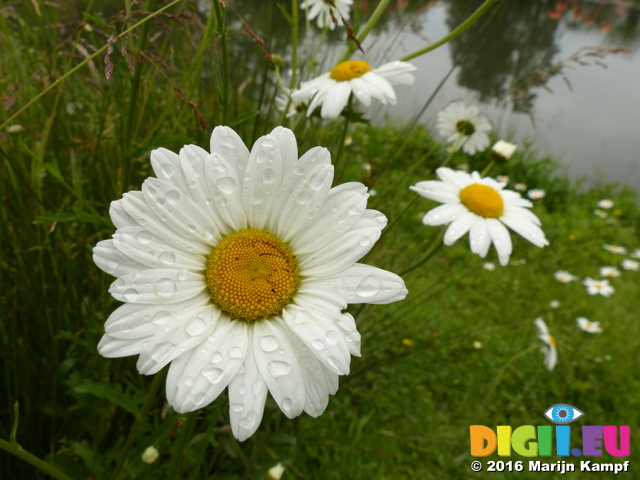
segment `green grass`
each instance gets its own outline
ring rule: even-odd
[[[18,134],[0,130],[1,318],[0,439],[10,439],[15,401],[21,406],[17,443],[75,479],[110,479],[117,462],[124,462],[122,478],[170,478],[263,479],[267,469],[280,461],[287,466],[284,479],[438,479],[489,478],[489,474],[473,474],[469,467],[469,425],[547,425],[542,412],[555,403],[567,402],[586,412],[585,420],[573,425],[630,425],[634,433],[640,424],[640,340],[638,324],[640,272],[626,272],[611,281],[617,292],[610,298],[588,296],[581,283],[561,284],[552,275],[558,269],[599,279],[598,269],[626,258],[603,250],[604,243],[640,248],[640,213],[635,192],[605,185],[589,189],[556,176],[554,160],[536,158],[533,147],[522,148],[508,164],[495,166],[491,172],[548,192],[534,207],[551,245],[541,250],[513,234],[514,259],[527,262],[484,271],[484,260],[469,252],[466,238],[439,250],[429,262],[404,276],[410,295],[401,303],[377,307],[351,306],[362,335],[362,358],[353,358],[352,369],[321,418],[287,419],[269,398],[261,428],[247,441],[239,444],[230,433],[226,393],[194,417],[179,416],[166,405],[160,372],[157,395],[147,395],[155,379],[137,374],[134,358],[104,359],[96,351],[105,320],[119,304],[106,292],[113,279],[99,270],[90,258],[93,246],[115,232],[108,215],[109,202],[140,185],[150,173],[149,151],[160,146],[176,151],[187,142],[208,148],[208,137],[194,113],[194,104],[212,128],[220,123],[220,38],[206,28],[207,21],[185,2],[172,11],[180,23],[165,17],[150,27],[148,51],[163,59],[168,68],[140,60],[133,77],[118,45],[111,59],[115,68],[112,79],[104,80],[102,57],[67,80],[64,88],[51,92],[12,123],[24,127]],[[105,46],[110,24],[121,28],[123,20],[115,18],[119,4],[89,13],[90,27],[75,31],[82,13],[39,3],[42,16],[27,2],[0,18],[0,98],[13,105],[0,118],[0,123],[67,70],[67,51],[74,66],[82,57],[68,42],[77,36],[97,48]],[[447,155],[426,131],[361,125],[349,128],[352,143],[344,148],[337,166],[340,181],[360,181],[380,192],[368,202],[392,221],[415,196],[407,186],[428,178]],[[228,117],[248,145],[275,126],[278,115],[270,105],[277,83],[259,48],[239,29],[228,32],[236,55]],[[422,225],[421,216],[436,204],[420,197],[377,244],[365,262],[399,272],[421,257],[440,230]],[[314,119],[296,129],[300,152],[319,144],[329,148],[336,159],[343,122],[324,127]],[[559,363],[552,374],[544,368],[533,318],[543,316],[558,343]],[[17,479],[45,478],[30,465],[0,450],[0,463]],[[599,199],[612,197],[621,213],[602,220],[592,214]],[[460,154],[451,162],[482,171],[489,161],[488,153],[469,158]],[[602,335],[581,332],[574,322],[579,315],[602,323]],[[140,462],[140,454],[152,443],[160,450],[160,459],[151,466]],[[132,56],[145,34],[124,41]],[[130,449],[123,448],[137,416],[140,420]],[[267,48],[283,54],[286,48],[266,38]],[[259,14],[280,15],[270,2]],[[638,459],[632,432],[632,466]],[[562,302],[557,310],[547,306],[553,298]],[[192,105],[175,93],[178,85]],[[487,259],[498,264],[493,249]],[[147,414],[139,415],[148,398]],[[636,469],[627,478],[640,478]],[[520,478],[538,478],[522,472]]]

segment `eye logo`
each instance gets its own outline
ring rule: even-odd
[[[544,416],[554,423],[559,424],[567,424],[572,422],[583,416],[584,412],[570,405],[566,404],[557,404],[550,407],[544,412]]]

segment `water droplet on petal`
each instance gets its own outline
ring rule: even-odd
[[[244,396],[246,393],[246,386],[243,384],[242,383],[238,389],[238,393],[242,396]]]
[[[269,184],[273,183],[276,179],[276,175],[274,170],[270,168],[267,168],[263,173],[263,181],[265,184]]]
[[[167,322],[171,315],[172,314],[168,311],[160,311],[153,315],[152,319],[152,323],[156,325],[161,325]]]
[[[369,275],[360,282],[356,288],[356,293],[360,296],[365,297],[369,297],[374,295],[380,291],[381,285],[380,279],[377,276]]]
[[[278,361],[273,361],[268,364],[269,371],[274,378],[289,374],[292,369],[292,365],[286,362]]]
[[[172,205],[174,205],[178,203],[180,199],[180,193],[176,190],[170,190],[166,195],[166,200]]]
[[[120,332],[124,334],[128,334],[132,332],[133,329],[132,328],[130,324],[126,324],[121,327]]]
[[[176,256],[174,252],[169,250],[165,250],[160,254],[159,259],[160,261],[166,265],[171,265],[175,262],[176,258]]]
[[[259,395],[264,387],[264,381],[260,380],[256,380],[258,381],[255,381],[252,387],[252,391],[255,396]]]
[[[309,181],[309,185],[312,189],[317,190],[321,188],[323,186],[324,182],[324,175],[320,172],[318,172],[311,177]]]
[[[311,202],[312,198],[312,197],[308,192],[304,191],[298,195],[297,200],[300,205],[305,205]]]
[[[125,290],[124,296],[126,300],[127,301],[131,302],[135,302],[138,298],[139,297],[139,293],[136,289],[132,288]]]
[[[165,163],[161,165],[161,169],[164,175],[168,177],[170,177],[174,175],[176,171],[175,167],[171,164],[169,163]]]
[[[264,151],[263,150],[259,150],[261,151],[258,151],[256,158],[257,163],[260,164],[264,162],[266,155]]]
[[[244,409],[244,404],[236,403],[230,405],[230,409],[238,413],[243,411]]]
[[[181,269],[178,273],[178,280],[183,281],[187,279],[189,275],[189,271],[185,269]]]
[[[236,188],[236,183],[234,179],[230,177],[226,177],[219,179],[217,182],[217,186],[222,192],[226,194],[230,194],[233,193]]]
[[[215,384],[222,380],[224,373],[222,369],[215,367],[205,367],[202,371],[202,376],[204,376],[210,383]]]
[[[314,339],[312,343],[313,348],[319,351],[324,349],[325,347],[325,343],[318,339]]]
[[[287,411],[289,411],[292,409],[293,403],[291,399],[289,398],[285,398],[282,403],[282,408]]]
[[[221,353],[219,352],[215,352],[211,355],[210,359],[211,363],[219,363],[222,359],[223,357]]]
[[[113,274],[117,268],[118,267],[118,263],[114,260],[109,260],[106,265],[107,273]]]
[[[191,336],[195,336],[199,335],[205,331],[206,325],[204,321],[200,318],[195,318],[188,323],[185,330],[187,334]]]
[[[326,338],[328,343],[332,345],[336,345],[338,342],[340,338],[339,334],[335,331],[333,330],[329,330],[326,334]]]
[[[189,387],[193,386],[195,382],[193,377],[188,377],[184,378],[183,382],[185,386]]]
[[[373,240],[369,237],[365,235],[363,235],[362,237],[361,235],[359,242],[361,246],[365,247],[370,245],[372,241]]]
[[[254,412],[250,412],[244,419],[240,420],[239,425],[243,428],[249,430],[251,430],[256,422],[257,416]]]
[[[153,235],[147,230],[141,230],[136,236],[137,240],[141,243],[143,244],[147,244],[151,242],[153,238]]]
[[[232,359],[239,359],[243,358],[244,355],[242,349],[238,347],[233,347],[229,352],[229,357]]]
[[[279,344],[276,338],[270,335],[268,335],[261,338],[260,339],[260,345],[262,349],[266,352],[271,352],[276,350],[279,346]]]
[[[305,172],[305,171],[302,167],[298,166],[294,166],[293,171],[294,174],[297,175],[302,176]]]
[[[156,282],[155,287],[154,285],[154,290],[156,294],[162,297],[168,297],[172,295],[177,291],[177,287],[174,281],[168,278],[164,278]]]

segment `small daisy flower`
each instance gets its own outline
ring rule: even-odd
[[[150,446],[146,448],[141,456],[142,461],[147,464],[151,464],[155,462],[159,457],[159,453],[157,449],[153,446]]]
[[[472,347],[477,350],[482,349],[482,345],[483,346],[481,342],[476,340],[472,343]]]
[[[568,283],[573,282],[578,280],[578,278],[568,272],[563,270],[558,271],[553,274],[555,278],[562,283]]]
[[[527,192],[527,195],[529,198],[534,200],[543,198],[547,195],[546,194],[545,190],[541,189],[532,189]]]
[[[463,163],[457,166],[458,170],[465,172],[468,172],[469,170],[469,166],[467,163]]]
[[[549,302],[549,307],[553,309],[559,308],[558,307],[562,304],[557,300],[553,300]]]
[[[620,271],[616,268],[612,266],[607,266],[600,268],[599,272],[600,276],[609,277],[617,277],[621,275]]]
[[[615,254],[627,254],[627,250],[625,247],[613,245],[603,244],[603,248],[608,251]]]
[[[492,242],[496,249],[501,266],[507,265],[512,251],[512,243],[507,227],[513,230],[538,247],[545,247],[549,243],[540,227],[541,224],[537,216],[526,208],[532,206],[531,202],[523,198],[515,192],[503,189],[504,185],[489,177],[482,178],[478,172],[467,173],[450,169],[445,167],[439,167],[436,172],[441,181],[422,181],[409,188],[424,197],[444,204],[426,213],[423,219],[423,224],[434,226],[449,224],[444,237],[444,244],[450,246],[469,231],[471,251],[484,259]]]
[[[483,268],[486,270],[490,271],[494,271],[496,267],[495,267],[494,263],[490,262],[487,262],[483,264]]]
[[[602,208],[603,209],[609,209],[613,207],[614,206],[614,202],[612,200],[608,199],[603,199],[598,202],[598,207]]]
[[[538,317],[533,321],[539,331],[539,337],[546,345],[541,348],[541,351],[544,355],[543,365],[551,372],[555,367],[557,363],[557,355],[556,342],[554,338],[550,333],[546,324],[542,318]]]
[[[640,263],[636,261],[628,259],[624,259],[621,263],[622,268],[629,271],[639,271],[640,269]]]
[[[283,463],[279,463],[273,467],[270,468],[267,472],[267,476],[269,480],[280,480],[285,470],[285,467],[281,464]]]
[[[595,280],[589,277],[588,277],[582,282],[587,288],[588,294],[593,295],[599,294],[603,296],[608,297],[615,292],[615,289],[610,285],[608,280]]]
[[[580,329],[589,333],[596,334],[601,333],[602,331],[600,326],[600,322],[590,322],[587,318],[583,317],[578,317],[576,321]]]
[[[526,191],[527,189],[527,185],[522,183],[516,183],[514,186],[515,189],[521,191]]]
[[[603,219],[607,218],[608,215],[606,211],[605,210],[597,209],[592,212],[597,216]]]
[[[211,153],[195,145],[184,146],[179,155],[165,149],[153,150],[150,159],[157,178],[146,178],[140,191],[130,192],[111,204],[110,216],[117,229],[112,239],[97,243],[92,257],[100,269],[116,277],[109,290],[115,299],[124,302],[106,321],[105,333],[97,347],[101,355],[111,358],[139,355],[137,367],[141,374],[152,375],[169,365],[166,383],[167,402],[180,414],[206,407],[227,389],[232,433],[241,442],[253,434],[261,423],[268,392],[285,415],[292,419],[304,411],[315,418],[325,411],[330,396],[337,392],[339,376],[349,373],[351,355],[360,356],[360,337],[353,317],[343,311],[349,303],[388,303],[403,299],[408,293],[401,278],[390,272],[356,262],[371,250],[387,221],[382,213],[366,208],[366,186],[353,182],[331,188],[333,171],[328,150],[316,146],[299,158],[295,135],[283,126],[258,139],[250,152],[237,134],[229,127],[216,127],[211,136]]]
[[[300,8],[306,11],[308,16],[308,20],[311,21],[317,17],[317,26],[322,29],[326,26],[331,30],[335,30],[336,26],[340,27],[344,25],[343,19],[348,21],[350,17],[350,9],[353,4],[353,0],[332,0],[335,6],[331,6],[326,0],[303,0],[300,5]]]
[[[500,182],[507,184],[509,181],[509,176],[505,175],[500,175],[495,178]]]
[[[280,112],[284,111],[289,104],[286,115],[287,118],[297,114],[303,111],[304,107],[300,103],[296,103],[292,101],[290,101],[290,97],[285,93],[279,93],[275,98],[276,107]]]
[[[396,105],[397,101],[395,93],[392,86],[400,84],[411,85],[416,81],[412,73],[417,68],[410,63],[398,61],[391,62],[374,69],[365,61],[348,60],[337,65],[329,72],[302,84],[300,88],[292,93],[292,99],[296,102],[306,102],[311,100],[306,115],[310,116],[317,107],[321,106],[321,118],[336,119],[347,105],[351,94],[366,107],[371,106],[371,99],[375,98],[384,104]]]
[[[446,107],[444,110],[438,113],[436,127],[440,136],[445,137],[447,142],[459,150],[460,148],[469,155],[473,155],[486,149],[489,144],[489,140],[488,133],[491,129],[491,125],[485,117],[480,115],[478,108],[474,106],[468,107],[462,102],[455,102]]]
[[[517,145],[501,140],[494,144],[491,150],[492,155],[499,161],[503,162],[507,162],[512,156],[517,149]]]
[[[634,258],[640,258],[640,249],[635,249],[631,254],[630,256]]]

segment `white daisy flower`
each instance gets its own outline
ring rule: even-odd
[[[491,152],[499,161],[506,162],[510,159],[517,149],[517,145],[501,140],[496,142],[491,149]]]
[[[562,304],[557,300],[553,300],[549,302],[549,307],[553,309],[559,308],[558,307]]]
[[[605,210],[597,209],[592,212],[597,216],[603,219],[607,218],[608,215],[606,211]]]
[[[560,270],[554,273],[554,277],[559,281],[563,283],[568,283],[573,282],[578,280],[578,277],[575,276],[566,271],[562,270]]]
[[[279,463],[273,467],[270,468],[267,472],[267,476],[269,480],[280,480],[285,470],[285,467],[281,464],[283,463]]]
[[[335,6],[331,6],[326,0],[303,0],[300,5],[300,8],[306,11],[310,22],[317,17],[317,26],[322,29],[326,26],[331,30],[336,29],[336,22],[339,27],[344,25],[343,19],[348,21],[350,17],[350,9],[353,4],[353,0],[332,0]]]
[[[595,280],[589,277],[588,277],[583,281],[583,285],[587,286],[587,291],[590,295],[594,295],[599,294],[603,296],[608,297],[615,292],[614,288],[610,285],[608,280]]]
[[[492,242],[495,246],[501,265],[506,266],[512,251],[512,241],[505,225],[538,247],[545,247],[549,243],[541,229],[539,218],[525,207],[532,207],[532,203],[515,192],[503,189],[505,185],[489,177],[482,178],[478,172],[467,173],[450,169],[445,167],[439,167],[436,172],[441,181],[422,181],[409,188],[422,196],[445,204],[432,209],[423,218],[423,224],[434,226],[450,223],[444,236],[444,245],[451,245],[469,231],[471,251],[484,258]]]
[[[640,258],[640,249],[635,249],[634,251],[630,256],[634,258]]]
[[[283,111],[287,108],[286,118],[290,117],[298,113],[303,112],[304,108],[302,104],[290,101],[290,97],[285,93],[279,93],[275,98],[276,107],[279,111]],[[287,105],[289,105],[288,110]]]
[[[505,175],[500,175],[496,177],[497,180],[505,184],[509,182],[509,176]]]
[[[614,202],[612,200],[608,199],[603,199],[598,202],[598,207],[602,208],[603,209],[609,209],[613,207],[614,206]]]
[[[524,191],[527,190],[527,185],[522,183],[516,183],[514,186],[515,189],[520,191]]]
[[[468,172],[469,170],[469,166],[467,163],[463,163],[457,166],[458,170],[465,172]]]
[[[600,326],[600,322],[590,322],[587,318],[583,317],[577,317],[576,321],[580,329],[589,333],[597,334],[603,332]]]
[[[629,271],[639,271],[640,269],[640,263],[636,261],[628,259],[624,259],[621,263],[622,268]]]
[[[454,102],[438,113],[436,127],[440,136],[445,137],[447,142],[454,145],[458,151],[461,147],[466,154],[473,155],[486,149],[489,144],[489,140],[488,133],[491,129],[491,125],[485,117],[480,115],[479,109],[475,106],[468,107],[462,102]]]
[[[620,271],[616,268],[612,266],[607,266],[600,268],[599,272],[600,276],[609,277],[617,277],[621,275]]]
[[[496,268],[494,263],[490,262],[487,262],[483,264],[483,268],[486,270],[490,271],[494,271],[495,269]]]
[[[546,192],[542,189],[532,189],[527,192],[527,195],[529,198],[534,200],[543,198],[546,196]]]
[[[537,327],[539,331],[539,338],[547,345],[541,348],[541,352],[543,352],[544,356],[543,362],[545,366],[549,371],[553,370],[557,363],[557,355],[556,342],[553,336],[550,334],[546,324],[541,317],[534,319],[534,323]]]
[[[397,101],[392,85],[403,84],[412,85],[416,80],[411,73],[417,69],[410,63],[398,61],[391,62],[374,69],[365,61],[359,61],[349,60],[336,65],[331,71],[302,84],[300,88],[292,93],[292,99],[296,102],[306,102],[311,99],[307,112],[307,116],[311,115],[316,108],[322,105],[321,112],[322,118],[334,119],[338,117],[347,104],[351,94],[366,107],[370,106],[372,98],[376,98],[384,104],[396,105]]]
[[[603,248],[608,251],[615,254],[627,254],[627,250],[625,247],[613,245],[603,244]]]
[[[281,127],[258,139],[250,153],[233,129],[218,126],[212,133],[210,153],[195,145],[184,146],[179,155],[165,149],[153,150],[150,160],[157,178],[146,178],[141,190],[130,192],[111,204],[110,215],[117,229],[112,238],[95,245],[93,259],[99,267],[117,278],[110,288],[111,296],[124,303],[108,318],[98,350],[105,357],[139,356],[137,367],[141,374],[154,374],[170,363],[166,384],[167,401],[180,414],[200,409],[212,402],[228,386],[232,433],[241,441],[254,434],[261,421],[268,391],[288,418],[294,418],[304,411],[315,417],[321,414],[338,387],[338,376],[349,373],[350,355],[360,355],[360,338],[352,315],[341,312],[350,303],[389,303],[403,299],[407,293],[403,280],[393,273],[357,262],[374,245],[387,221],[383,214],[366,208],[366,187],[357,182],[332,187],[333,171],[328,150],[317,146],[299,158],[293,132]]]

